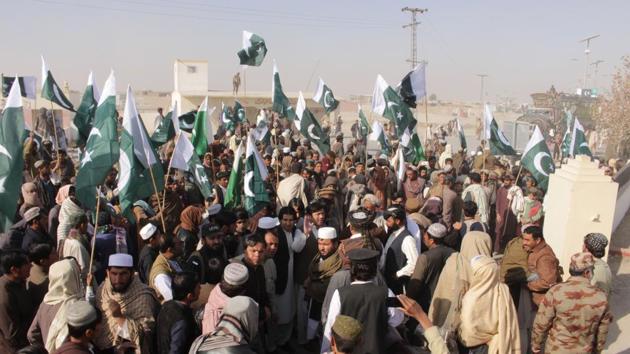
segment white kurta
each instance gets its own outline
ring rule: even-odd
[[[293,272],[294,268],[294,253],[302,251],[306,242],[306,238],[300,229],[296,229],[294,238],[290,232],[283,231],[288,246],[289,256],[287,280],[287,284],[284,293],[276,295],[275,299],[279,324],[285,324],[291,322],[295,314],[295,297],[294,276]]]

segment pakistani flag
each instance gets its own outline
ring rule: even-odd
[[[555,171],[555,166],[547,145],[543,136],[537,125],[529,141],[524,150],[521,160],[521,165],[529,171],[536,180],[538,184],[542,189],[546,190],[548,185],[549,178],[549,174]]]
[[[271,136],[270,130],[268,128],[267,118],[264,110],[260,110],[260,112],[257,118],[257,123],[256,128],[252,129],[252,134],[257,142],[261,141],[268,145],[269,145]]]
[[[51,72],[48,68],[43,57],[42,58],[42,93],[41,91],[42,98],[46,99],[54,103],[67,110],[74,111],[74,108],[72,104],[65,95],[54,79]]]
[[[459,118],[456,118],[456,122],[459,138],[460,143],[460,147],[462,150],[466,150],[467,149],[467,145],[464,131],[463,126],[462,126],[460,121]]]
[[[119,163],[120,167],[118,185],[121,214],[130,216],[130,209],[134,202],[140,199],[144,199],[155,193],[160,193],[164,185],[164,172],[160,161],[153,147],[143,123],[137,111],[135,100],[130,86],[128,86],[122,124],[122,128],[120,140],[120,158]],[[153,190],[155,185],[158,190]]]
[[[76,178],[76,197],[82,204],[82,206],[88,209],[94,209],[96,202],[96,188],[103,183],[105,178],[112,168],[119,160],[119,147],[117,129],[117,122],[115,80],[113,70],[106,81],[96,109],[93,127],[91,129],[87,139],[85,149],[81,158],[78,171]]]
[[[381,152],[389,156],[391,151],[391,147],[387,138],[385,132],[381,123],[375,120],[372,125],[372,132],[369,137],[370,140],[379,142],[381,148]]]
[[[404,155],[403,148],[402,146],[399,146],[396,152],[395,156],[393,160],[395,166],[396,166],[398,184],[398,188],[400,191],[402,183],[404,179],[406,170],[405,160],[406,160]]]
[[[268,172],[263,160],[256,148],[255,142],[250,133],[247,139],[245,158],[245,169],[243,189],[244,193],[244,207],[250,215],[254,215],[270,202],[269,194],[266,189],[265,182],[268,176]]]
[[[372,111],[394,122],[397,136],[402,136],[402,135],[406,129],[413,131],[417,122],[408,106],[403,101],[399,95],[388,85],[381,75],[378,75],[375,85],[372,98]]]
[[[243,31],[243,48],[237,54],[240,60],[240,65],[255,66],[260,66],[267,52],[265,41],[261,37],[257,35],[247,31]]]
[[[570,154],[571,142],[572,132],[573,120],[572,113],[568,110],[565,111],[566,119],[566,128],[565,133],[562,140],[561,147],[562,158],[567,158]]]
[[[364,138],[368,136],[372,131],[367,118],[362,110],[362,109],[361,105],[358,105],[358,114],[359,120],[358,124],[359,130],[359,135]]]
[[[243,147],[243,142],[242,140],[236,151],[234,156],[234,160],[230,174],[229,180],[226,193],[224,200],[224,206],[229,209],[233,209],[241,205],[241,199],[243,183],[243,165],[242,161]]]
[[[193,145],[183,134],[178,134],[170,164],[170,167],[190,172],[193,176],[196,185],[200,191],[204,198],[208,198],[212,195],[211,185],[201,161],[195,153]]]
[[[239,101],[235,101],[234,110],[233,108],[234,119],[239,123],[246,123],[248,122],[246,116],[246,111],[245,109]]]
[[[179,129],[180,129],[189,133],[191,133],[193,128],[197,112],[196,110],[193,110],[182,115],[177,118],[179,124]]]
[[[22,105],[20,85],[19,80],[14,80],[7,98],[0,122],[0,201],[0,232],[7,232],[12,225],[16,214],[17,204],[20,193],[20,186],[22,182],[22,173],[24,169],[22,136],[25,129],[25,125]]]
[[[280,116],[292,121],[296,118],[295,110],[292,106],[287,96],[284,94],[281,83],[280,78],[275,60],[274,59],[273,68],[272,91],[272,110],[280,115]]]
[[[587,155],[592,158],[593,156],[587,141],[584,127],[580,123],[576,116],[574,120],[573,130],[572,135],[570,149],[570,154],[574,157],[578,155]]]
[[[300,90],[296,110],[297,117],[294,122],[300,133],[312,143],[317,146],[322,155],[327,154],[330,148],[330,137],[325,133],[316,119],[307,107],[301,91]]]
[[[485,136],[488,143],[491,151],[493,155],[517,155],[511,144],[505,136],[499,127],[498,124],[494,118],[489,105],[485,105],[484,112],[486,128]]]
[[[222,124],[225,130],[231,132],[229,133],[234,133],[236,126],[236,119],[237,119],[234,114],[234,111],[230,111],[230,108],[222,102],[221,121]]]
[[[79,133],[78,142],[80,146],[86,145],[85,143],[92,127],[97,105],[99,100],[99,95],[92,72],[90,72],[88,79],[87,85],[80,104],[73,119],[73,123]]]
[[[177,101],[175,101],[172,108],[162,120],[151,136],[151,140],[156,147],[159,147],[175,137],[179,130],[179,125],[177,105]]]
[[[416,102],[426,95],[425,62],[418,65],[402,79],[401,83],[397,87],[397,91],[403,99],[405,103],[411,107],[416,108]]]
[[[214,141],[214,134],[210,120],[210,117],[214,111],[214,106],[208,113],[208,98],[206,97],[200,107],[196,115],[194,126],[192,132],[191,141],[195,149],[196,154],[200,156],[204,155],[208,149],[208,145]]]
[[[339,102],[335,98],[332,91],[330,89],[324,82],[320,77],[316,92],[313,98],[313,100],[317,102],[324,107],[327,114],[333,111],[338,108]]]
[[[404,149],[402,149],[405,161],[410,162],[416,164],[422,161],[427,160],[419,137],[416,132],[410,132],[409,130],[405,130],[400,140],[400,145]]]
[[[36,100],[36,76],[20,76],[16,79],[18,79],[20,88],[21,96],[26,98]],[[0,80],[2,87],[2,97],[8,97],[11,88],[16,78],[14,77],[8,77],[0,74]]]

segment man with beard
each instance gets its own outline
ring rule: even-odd
[[[309,307],[309,324],[307,334],[307,339],[314,339],[317,333],[319,322],[321,322],[321,310],[325,297],[327,288],[331,278],[342,266],[342,259],[338,251],[338,243],[336,230],[331,227],[323,227],[318,230],[317,238],[319,253],[313,258],[309,267],[308,277],[304,284],[306,295],[310,300]]]
[[[39,207],[34,207],[27,210],[24,214],[24,219],[27,224],[21,246],[25,252],[30,252],[31,246],[39,244],[48,244],[51,246],[55,246],[53,239],[47,234],[45,229],[46,217],[41,211]]]
[[[385,245],[384,251],[381,257],[380,266],[382,270],[389,288],[397,295],[403,293],[403,289],[413,272],[418,256],[418,251],[416,242],[414,238],[407,229],[406,224],[407,219],[404,210],[399,207],[390,207],[385,211],[384,216],[386,222],[387,230],[389,236]]]
[[[55,206],[56,189],[51,180],[50,177],[51,172],[50,171],[49,163],[43,160],[38,160],[34,165],[36,169],[38,174],[33,181],[36,185],[38,189],[39,200],[41,201],[45,214],[46,213]]]
[[[106,281],[99,288],[96,293],[96,307],[103,312],[103,324],[102,329],[98,331],[95,343],[100,350],[116,350],[127,348],[137,353],[147,354],[157,352],[153,346],[153,340],[156,318],[159,308],[159,304],[154,291],[139,281],[133,274],[133,258],[127,254],[114,254],[109,257]]]
[[[253,234],[248,236],[245,243],[246,245],[245,251],[242,257],[238,257],[235,261],[241,263],[247,267],[248,271],[248,279],[245,287],[246,289],[244,295],[250,297],[259,304],[259,318],[261,322],[270,317],[270,304],[266,289],[265,275],[263,265],[265,258],[265,250],[266,246],[264,238],[258,234]]]
[[[201,227],[202,246],[201,249],[194,251],[189,258],[187,262],[189,268],[197,274],[201,284],[207,283],[211,284],[215,284],[219,282],[224,269],[227,264],[227,259],[223,241],[224,234],[221,232],[220,227],[215,225],[206,224]]]
[[[145,244],[140,253],[138,264],[138,275],[140,279],[144,284],[148,283],[151,268],[159,253],[159,245],[161,237],[158,227],[152,222],[148,222],[139,232],[140,236]]]
[[[161,302],[167,301],[172,299],[172,292],[171,287],[172,275],[176,272],[182,271],[181,267],[176,260],[183,252],[183,242],[177,237],[173,237],[165,234],[160,241],[160,253],[155,260],[151,268],[149,276],[149,286],[155,289]]]

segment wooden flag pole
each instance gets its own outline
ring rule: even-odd
[[[93,262],[95,251],[95,243],[98,226],[98,222],[100,209],[100,186],[101,188],[100,184],[97,188],[96,193],[96,197],[97,201],[96,206],[96,215],[95,219],[93,236],[91,244],[92,248],[91,249],[90,259],[89,264],[88,273],[92,273]],[[90,285],[89,283],[88,286]]]
[[[162,208],[163,210],[165,206],[166,188],[167,190],[168,178],[170,176],[172,160],[173,158],[174,150],[169,160],[168,168],[167,169],[167,173],[165,177],[164,186],[163,196],[162,201]],[[176,145],[178,141],[181,134],[182,133],[178,134],[175,140]]]
[[[153,171],[150,165],[149,164],[149,169],[152,182],[155,193],[156,199],[157,197],[157,202],[163,228],[163,232],[166,232],[166,230],[164,218],[162,205],[160,201],[160,198],[159,193],[157,188]]]
[[[56,145],[56,149],[60,149],[59,141],[58,136],[57,130],[56,119],[54,113],[53,101],[49,101],[50,103],[51,111],[51,115],[53,123],[54,134]]]
[[[425,94],[424,104],[425,108],[425,120],[426,128],[425,133],[426,137],[425,139],[426,143],[424,144],[428,144],[429,137],[428,136],[429,129],[428,110],[428,98]]]

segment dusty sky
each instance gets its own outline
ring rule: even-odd
[[[478,100],[480,92],[478,73],[488,74],[486,81],[486,98],[495,102],[508,96],[520,102],[529,102],[529,93],[548,89],[552,83],[561,91],[574,91],[582,82],[584,71],[584,45],[579,40],[595,33],[602,36],[592,42],[591,61],[602,60],[596,80],[599,86],[608,86],[615,67],[620,64],[620,56],[630,54],[630,21],[626,18],[630,10],[630,1],[394,1],[323,0],[315,1],[106,0],[4,0],[0,6],[3,14],[0,29],[3,38],[0,71],[6,74],[40,75],[40,54],[44,55],[58,82],[68,81],[73,89],[83,89],[90,69],[94,70],[98,84],[102,85],[110,67],[116,70],[119,92],[130,82],[135,89],[173,90],[172,66],[175,58],[205,59],[210,62],[209,89],[231,90],[231,76],[240,69],[236,53],[241,47],[241,31],[245,29],[260,35],[266,40],[269,52],[262,67],[247,69],[247,91],[270,91],[272,59],[276,58],[286,91],[313,91],[320,75],[338,96],[347,97],[351,94],[371,94],[376,75],[380,73],[391,85],[395,85],[409,69],[410,33],[401,26],[410,21],[410,14],[401,12],[403,6],[428,8],[430,12],[419,16],[419,57],[430,62],[427,71],[428,91],[448,100]]]

